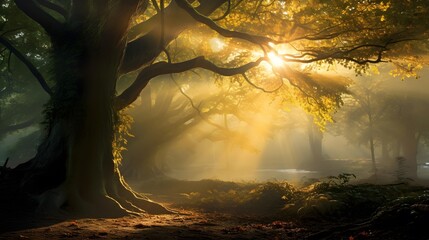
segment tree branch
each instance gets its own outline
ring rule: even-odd
[[[388,46],[397,43],[392,41],[384,44],[363,44],[354,46],[342,47],[336,50],[330,48],[328,52],[321,50],[308,49],[304,50],[296,50],[302,52],[302,55],[283,54],[279,55],[283,61],[287,62],[304,63],[309,63],[331,59],[334,60],[345,60],[353,62],[361,65],[369,63],[378,63],[383,62],[382,54],[388,50]],[[373,59],[370,59],[371,56],[361,58],[356,58],[351,54],[362,49],[371,49],[377,58]]]
[[[157,3],[156,0],[151,0],[151,2],[153,6],[158,13],[161,11],[160,8]]]
[[[134,28],[142,29],[147,33],[128,43],[125,53],[124,59],[120,71],[123,73],[127,73],[138,69],[154,60],[165,48],[173,40],[182,32],[197,22],[177,5],[176,1],[172,1],[164,11],[164,46],[160,46],[161,30],[159,27],[161,20],[160,13]],[[211,0],[209,1],[201,1],[200,6],[196,8],[198,12],[205,15],[209,15],[228,0]],[[132,39],[140,34],[135,31],[132,31]]]
[[[258,66],[265,59],[261,57],[255,61],[246,64],[235,68],[230,68],[220,67],[214,64],[203,57],[198,57],[190,60],[178,63],[158,62],[151,65],[142,70],[139,74],[134,82],[125,90],[117,97],[116,107],[119,111],[129,105],[137,99],[140,93],[149,82],[153,78],[160,75],[170,74],[175,73],[179,73],[196,68],[200,68],[208,70],[224,76],[231,76],[244,73],[254,67]]]
[[[117,5],[109,12],[111,12],[105,23],[104,32],[104,37],[110,41],[118,42],[122,41],[124,35],[126,35],[126,31],[128,30],[130,19],[137,10],[139,4],[139,0],[122,0],[115,4]]]
[[[61,26],[62,24],[56,20],[56,19],[46,12],[37,4],[32,0],[15,0],[15,3],[20,10],[21,10],[28,16],[35,21],[40,24],[45,31],[50,35],[55,35],[59,32],[60,32],[62,27]]]
[[[11,125],[0,128],[0,135],[11,132],[23,129],[28,127],[34,124],[36,120],[35,118],[28,120],[23,122]]]
[[[217,128],[221,128],[223,127],[213,122],[207,117],[202,113],[198,106],[196,106],[192,98],[187,94],[185,92],[182,88],[177,82],[174,78],[172,74],[170,74],[170,76],[172,80],[175,84],[179,90],[182,95],[190,102],[192,108],[195,110],[202,120],[203,120],[207,123]]]
[[[264,88],[257,85],[250,80],[245,73],[243,73],[241,74],[244,79],[247,83],[253,87],[266,93],[273,93],[279,90],[284,84],[282,79],[280,79],[280,84],[275,88],[271,90],[268,90]]]
[[[222,15],[222,16],[212,19],[212,21],[219,21],[227,17],[230,13],[232,8],[231,4],[231,0],[228,0],[227,3],[227,9]]]
[[[57,13],[64,17],[64,19],[67,19],[68,16],[68,12],[62,7],[47,0],[37,0],[37,1],[40,5],[49,9],[56,12]]]
[[[51,90],[46,81],[41,74],[33,64],[29,61],[25,55],[24,55],[11,44],[7,39],[2,36],[0,36],[0,44],[4,45],[7,49],[8,49],[28,68],[33,75],[38,81],[42,87],[48,94],[52,96],[53,94],[52,90]]]
[[[183,9],[193,18],[197,21],[209,27],[213,30],[217,32],[221,35],[225,37],[232,38],[237,38],[245,40],[258,45],[268,44],[270,42],[277,43],[277,41],[268,37],[253,35],[241,32],[233,31],[223,28],[218,25],[211,19],[201,14],[194,8],[185,0],[176,0],[177,5]]]

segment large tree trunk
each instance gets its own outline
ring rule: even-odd
[[[51,101],[46,110],[46,137],[39,149],[37,156],[31,161],[20,166],[15,170],[23,176],[22,184],[32,193],[39,194],[39,209],[48,212],[65,210],[74,214],[93,216],[118,216],[134,212],[168,213],[165,208],[146,199],[133,192],[124,181],[113,158],[113,143],[118,114],[114,108],[115,89],[118,72],[125,46],[125,38],[113,39],[104,39],[100,41],[88,40],[87,35],[92,32],[70,30],[53,41],[53,74],[58,83]]]

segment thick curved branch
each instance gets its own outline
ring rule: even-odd
[[[160,17],[159,15],[155,15],[155,16],[130,28],[127,34],[127,41],[131,43],[139,38],[140,38],[145,35],[152,31],[153,31],[154,27],[159,20],[160,22]]]
[[[197,21],[204,24],[220,34],[225,37],[242,39],[258,45],[268,44],[270,42],[277,43],[277,41],[268,37],[253,35],[241,32],[233,31],[223,28],[218,25],[211,19],[201,14],[194,8],[185,0],[176,0],[177,5],[183,9],[191,16]]]
[[[180,73],[186,71],[196,68],[200,68],[208,70],[224,76],[231,76],[244,73],[252,68],[256,67],[265,59],[261,57],[255,61],[246,64],[235,68],[230,68],[220,67],[214,64],[203,57],[199,57],[186,61],[178,63],[158,62],[154,64],[147,67],[141,71],[134,82],[125,90],[117,97],[116,107],[119,111],[129,105],[137,99],[140,93],[149,82],[153,78],[157,76],[168,74],[176,73]]]
[[[231,4],[231,0],[228,0],[227,3],[228,3],[227,5],[227,9],[222,15],[222,16],[212,19],[212,21],[219,21],[227,17],[230,13],[232,8]]]
[[[0,136],[4,134],[19,130],[26,128],[36,123],[36,119],[34,118],[23,122],[11,125],[5,126],[2,128],[0,128]]]
[[[109,41],[117,42],[121,42],[129,26],[129,20],[136,11],[138,10],[139,0],[120,0],[115,6],[115,7],[110,9],[110,15],[104,24],[104,38],[109,39]]]
[[[32,0],[15,0],[15,3],[20,10],[21,10],[28,16],[35,21],[40,24],[45,31],[50,35],[55,35],[59,32],[61,31],[62,24],[59,22],[52,16],[45,11],[37,4]]]
[[[38,81],[42,87],[48,94],[52,96],[53,93],[49,86],[44,78],[34,65],[28,60],[26,56],[25,56],[10,43],[7,39],[2,36],[0,36],[0,44],[4,45],[7,49],[17,57],[30,71],[33,75]]]
[[[364,44],[353,46],[345,47],[341,47],[338,51],[332,50],[330,52],[326,52],[322,50],[319,51],[310,49],[306,50],[298,50],[304,53],[300,54],[302,55],[284,54],[279,55],[285,62],[306,63],[310,63],[329,59],[338,60],[345,60],[353,62],[361,65],[369,63],[378,63],[383,62],[382,54],[388,50],[388,46],[397,42],[389,42],[384,44]],[[362,49],[372,49],[374,54],[376,55],[376,59],[366,58],[356,58],[351,54]]]
[[[49,9],[53,11],[54,11],[59,14],[66,19],[67,19],[68,15],[68,12],[62,7],[47,0],[37,0],[37,1],[40,5]]]
[[[182,32],[196,23],[196,22],[187,12],[183,10],[173,1],[164,9],[164,45],[160,47],[161,29],[159,28],[161,21],[160,13],[135,28],[145,31],[147,33],[139,37],[139,33],[132,30],[132,38],[137,37],[137,38],[127,44],[123,62],[120,69],[121,73],[126,73],[134,71],[151,62],[164,50],[166,46],[178,36]],[[211,0],[209,1],[201,1],[200,6],[196,9],[200,14],[209,15],[228,0]]]

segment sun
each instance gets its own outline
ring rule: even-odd
[[[278,67],[276,68],[284,66],[285,62],[283,60],[279,55],[274,52],[269,52],[267,56],[268,56],[269,61],[272,65],[274,67]]]

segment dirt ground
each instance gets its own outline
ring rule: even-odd
[[[133,216],[113,219],[89,219],[67,220],[50,225],[57,219],[48,219],[40,220],[46,222],[45,226],[41,226],[33,228],[8,232],[0,234],[0,239],[32,239],[36,240],[49,239],[140,239],[167,240],[172,239],[228,239],[303,239],[308,234],[307,230],[296,225],[295,223],[282,221],[271,221],[268,219],[257,219],[254,217],[238,216],[216,213],[203,213],[181,210],[179,214],[163,215],[150,215],[138,217]]]
[[[9,222],[10,226],[20,229],[0,233],[0,239],[30,239],[34,240],[57,239],[64,239],[77,240],[88,239],[167,240],[193,239],[204,240],[237,239],[245,240],[264,239],[276,240],[303,239],[316,240],[320,239],[369,240],[384,240],[429,239],[429,236],[408,236],[406,232],[395,232],[395,230],[376,230],[369,228],[350,229],[338,228],[342,223],[323,222],[304,224],[292,221],[286,221],[276,220],[272,217],[245,216],[232,215],[224,213],[204,213],[196,211],[180,210],[178,214],[160,215],[132,216],[110,219],[92,219],[88,218],[82,219],[71,219],[41,218],[37,219],[33,218],[29,221],[24,220],[20,222]],[[329,229],[337,229],[331,233]]]

